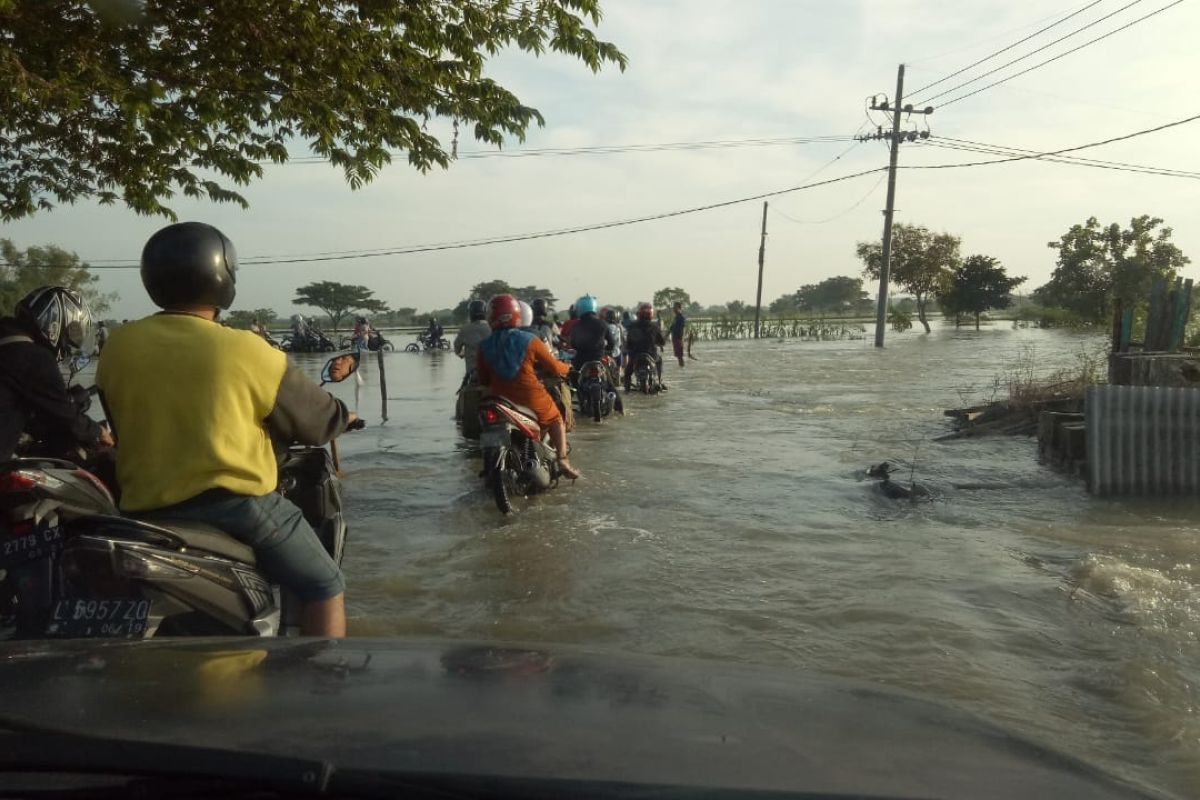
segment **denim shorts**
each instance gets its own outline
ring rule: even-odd
[[[326,600],[344,592],[345,582],[342,573],[298,508],[279,494],[274,492],[260,497],[241,495],[222,490],[212,490],[177,505],[138,515],[149,521],[179,520],[201,523],[220,529],[253,549],[260,569],[271,581],[292,591],[303,602]]]

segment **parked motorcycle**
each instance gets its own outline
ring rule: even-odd
[[[146,638],[171,635],[236,635],[269,636],[293,634],[299,631],[300,602],[275,585],[257,568],[253,549],[216,528],[196,523],[153,523],[120,516],[110,490],[90,472],[64,460],[20,457],[0,466],[0,632],[19,638]],[[299,507],[331,557],[340,564],[347,536],[334,448],[290,447],[280,467],[280,492]],[[329,381],[343,380],[357,369],[358,359],[342,355],[329,361],[322,375]]]
[[[578,371],[577,395],[580,413],[584,416],[591,416],[594,422],[599,422],[615,410],[619,410],[619,400],[612,378],[607,355],[604,360],[585,362]]]
[[[554,488],[559,480],[558,458],[555,450],[539,425],[535,411],[495,395],[482,398],[479,409],[480,443],[483,455],[482,476],[500,511],[506,514],[513,512],[512,497],[529,495]]]
[[[633,368],[633,376],[638,390],[644,394],[654,394],[659,392],[663,389],[659,376],[657,362],[654,356],[648,353],[641,353],[635,357]]]

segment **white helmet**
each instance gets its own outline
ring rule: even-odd
[[[525,301],[521,300],[519,304],[521,311],[519,327],[526,328],[532,326],[533,320],[533,311],[531,305]]]

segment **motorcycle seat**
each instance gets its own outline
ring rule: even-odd
[[[247,565],[254,565],[256,561],[255,550],[215,527],[193,522],[170,522],[159,525],[177,536],[184,542],[187,549],[199,550],[234,560]]]
[[[538,414],[529,408],[518,404],[502,397],[497,397],[496,399],[508,407],[534,420],[538,420]]]

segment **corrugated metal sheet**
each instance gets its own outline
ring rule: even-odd
[[[1089,387],[1086,396],[1088,481],[1090,492],[1100,496],[1140,495],[1145,496],[1183,496],[1200,494],[1200,389],[1101,385]]]

